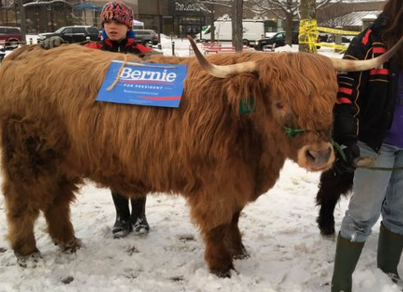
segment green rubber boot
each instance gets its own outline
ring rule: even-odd
[[[339,234],[337,239],[337,243],[335,259],[334,268],[331,286],[331,292],[351,292],[352,288],[352,275],[355,269],[357,263],[360,257],[361,253],[364,243],[359,243],[351,242],[345,239]]]
[[[377,265],[384,273],[388,274],[391,279],[396,283],[401,282],[400,278],[397,271],[397,267],[399,263],[403,248],[403,236],[392,232],[385,228],[382,222],[381,223],[379,237],[378,241],[377,260]]]

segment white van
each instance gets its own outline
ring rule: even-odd
[[[267,20],[243,19],[242,26],[243,24],[243,36],[242,38],[244,45],[254,46],[256,42],[260,39],[265,37],[265,34],[268,29],[269,24]],[[215,41],[232,41],[232,23],[230,18],[225,20],[218,20],[214,22],[215,30]],[[205,42],[211,40],[211,26],[206,26],[208,27],[195,37],[200,41]]]

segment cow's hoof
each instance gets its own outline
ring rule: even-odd
[[[327,228],[329,227],[323,227],[319,226],[320,232],[320,233],[323,237],[327,237],[330,238],[335,237],[335,229],[333,227]]]
[[[229,271],[212,271],[214,270],[210,271],[218,277],[221,278],[229,278],[231,277],[231,273],[230,269]]]
[[[335,241],[336,240],[336,236],[333,232],[333,234],[325,234],[321,232],[322,239],[323,238],[327,240]]]
[[[335,224],[334,219],[330,218],[327,218],[324,216],[319,215],[316,219],[317,225],[320,231],[320,234],[325,237],[331,237],[335,235]]]
[[[231,276],[231,271],[235,271],[235,270],[232,264],[231,265],[229,268],[214,268],[210,269],[210,272],[221,278],[230,278]]]
[[[80,239],[74,238],[74,239],[67,243],[63,243],[59,242],[60,243],[54,243],[59,246],[63,252],[70,253],[75,253],[82,245],[82,243]]]
[[[240,260],[249,258],[250,256],[246,249],[242,244],[241,247],[241,248],[235,251],[232,251],[232,258],[235,259]]]
[[[250,258],[250,256],[246,251],[245,253],[235,254],[233,255],[233,259],[240,260],[246,259]]]
[[[23,256],[16,254],[17,260],[17,264],[22,267],[25,268],[35,268],[43,259],[39,251],[35,251],[37,252],[32,253],[29,255]]]

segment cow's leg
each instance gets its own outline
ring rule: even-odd
[[[232,260],[232,256],[225,243],[224,239],[229,229],[230,224],[223,224],[206,231],[202,230],[202,232],[206,247],[205,254],[205,260],[209,267],[210,271],[219,277],[230,277],[231,270],[235,269],[234,268]]]
[[[208,265],[211,272],[220,277],[230,277],[231,270],[234,269],[232,255],[224,239],[228,236],[231,224],[232,217],[236,210],[231,210],[232,202],[228,202],[218,201],[213,198],[206,199],[206,194],[202,193],[198,193],[188,197],[188,201],[190,208],[193,220],[199,227],[201,234],[206,246],[204,258]]]
[[[242,237],[238,225],[239,218],[241,211],[236,211],[233,215],[231,222],[228,229],[227,230],[226,235],[224,239],[224,242],[227,248],[231,255],[234,259],[243,259],[249,257],[249,255],[242,242]]]
[[[3,184],[3,194],[5,199],[6,213],[8,224],[8,238],[11,244],[11,246],[17,258],[18,263],[22,266],[27,266],[27,260],[31,258],[35,261],[39,255],[39,251],[36,246],[36,242],[34,234],[34,224],[39,214],[39,210],[32,201],[31,204],[25,198],[30,195],[29,192],[24,192],[24,190],[6,178]]]
[[[319,227],[321,235],[322,235],[326,237],[331,237],[335,236],[335,231],[334,210],[336,205],[338,201],[338,199],[333,196],[328,198],[327,199],[325,203],[320,205],[319,214],[317,218],[318,227]]]
[[[316,199],[316,204],[320,207],[319,214],[317,220],[318,226],[322,235],[327,237],[331,237],[335,235],[334,209],[337,203],[342,195],[347,195],[351,190],[353,182],[353,173],[348,173],[339,175],[335,175],[332,169],[321,173],[319,188]]]
[[[60,247],[63,251],[74,252],[80,247],[80,242],[74,235],[74,229],[70,219],[70,204],[75,198],[74,192],[76,189],[76,185],[72,182],[65,179],[59,180],[58,186],[55,189],[55,196],[53,202],[47,206],[47,207],[44,211],[44,215],[46,219],[48,227],[48,232],[54,243]]]
[[[39,213],[41,205],[41,199],[37,197],[37,185],[34,184],[36,175],[35,169],[37,160],[30,153],[32,149],[31,137],[32,129],[29,128],[30,123],[22,118],[7,116],[2,116],[1,122],[1,142],[2,146],[1,165],[3,173],[3,184],[2,188],[5,201],[6,213],[8,224],[8,238],[20,265],[25,267],[29,258],[35,259],[39,254],[36,244],[34,233],[34,225]]]
[[[34,235],[34,223],[37,218],[39,211],[51,210],[53,204],[59,204],[55,197],[58,190],[62,189],[63,182],[59,179],[63,176],[60,172],[67,143],[64,136],[58,133],[62,130],[51,121],[44,121],[34,118],[32,120],[26,117],[8,116],[3,116],[1,120],[2,166],[4,175],[3,192],[5,197],[9,230],[9,238],[14,251],[19,259],[38,253]],[[59,209],[60,213],[50,211],[52,220],[63,220],[64,213]]]

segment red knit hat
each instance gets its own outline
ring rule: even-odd
[[[109,2],[105,4],[101,12],[100,16],[102,27],[106,21],[110,21],[111,20],[124,24],[129,28],[131,28],[134,17],[134,14],[132,9],[124,3],[120,1],[115,1],[117,2]]]

